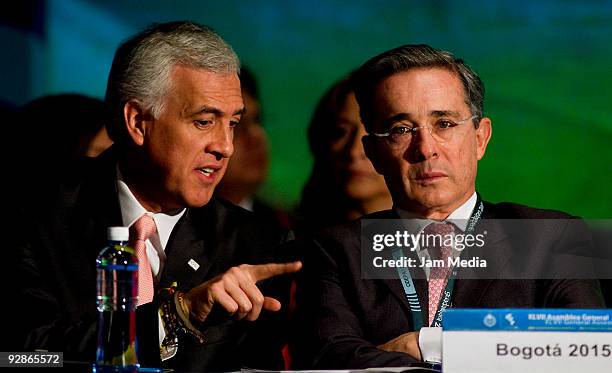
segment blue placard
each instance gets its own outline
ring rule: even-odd
[[[567,331],[612,332],[612,310],[600,309],[506,309],[455,309],[446,309],[443,316],[442,327],[444,331],[482,331],[486,330],[495,331]]]

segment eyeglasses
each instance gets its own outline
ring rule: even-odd
[[[369,133],[376,138],[383,138],[391,147],[402,147],[407,145],[411,142],[413,135],[416,131],[425,127],[428,128],[431,135],[437,142],[442,143],[447,142],[452,140],[453,136],[457,131],[458,126],[474,119],[477,118],[477,114],[462,120],[455,121],[447,118],[437,118],[433,124],[421,126],[414,126],[403,124],[398,124],[390,127],[388,131],[384,133]]]

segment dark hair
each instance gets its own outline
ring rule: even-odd
[[[331,181],[333,178],[331,164],[330,146],[334,135],[334,128],[337,124],[338,115],[349,95],[353,92],[352,81],[350,76],[337,82],[330,88],[326,92],[319,101],[313,113],[308,130],[309,147],[314,159],[311,174],[303,189],[300,203],[297,209],[298,220],[296,230],[303,234],[315,231],[321,228],[343,222],[347,218],[343,215],[347,208],[347,199],[343,192],[337,189]],[[321,214],[321,209],[326,209],[326,214]]]
[[[107,111],[104,102],[99,99],[78,94],[59,94],[40,97],[27,103],[23,108],[20,114],[21,118],[21,130],[26,137],[28,133],[36,133],[29,143],[29,148],[37,154],[43,155],[48,162],[52,156],[57,162],[66,162],[82,155],[84,151],[83,147],[84,143],[88,143],[107,122]]]
[[[241,85],[241,89],[245,91],[258,101],[259,101],[259,93],[257,81],[255,77],[248,67],[242,66],[240,72],[240,77],[239,75]]]
[[[446,69],[457,74],[463,84],[466,104],[470,107],[471,114],[476,116],[473,123],[477,125],[483,114],[484,86],[477,74],[461,59],[456,58],[449,52],[435,49],[427,45],[422,44],[418,45],[405,45],[385,52],[372,58],[363,64],[354,75],[355,94],[360,107],[362,120],[367,130],[371,132],[371,116],[370,109],[372,102],[372,96],[377,85],[386,78],[394,74],[417,68],[427,68],[436,67]]]
[[[311,118],[307,133],[309,148],[315,159],[315,169],[317,160],[327,162],[329,148],[329,144],[332,140],[333,134],[333,126],[336,125],[338,113],[344,104],[348,95],[354,91],[350,75],[335,83],[322,97],[319,101]]]
[[[209,27],[190,22],[181,21],[153,25],[122,43],[116,51],[109,76],[106,94],[106,100],[111,116],[108,128],[109,136],[120,145],[127,137],[124,124],[123,111],[125,104],[131,100],[136,100],[145,110],[149,110],[154,117],[158,117],[164,110],[165,97],[172,86],[170,75],[172,68],[178,65],[202,69],[221,74],[238,73],[240,68],[238,58],[230,46]]]

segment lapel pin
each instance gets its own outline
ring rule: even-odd
[[[195,271],[197,271],[200,266],[194,259],[190,259],[188,262],[188,265]]]

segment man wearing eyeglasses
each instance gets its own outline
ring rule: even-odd
[[[491,120],[483,115],[484,87],[479,77],[465,63],[448,52],[437,50],[425,45],[407,45],[386,52],[369,60],[356,72],[354,84],[363,122],[368,133],[363,139],[366,153],[379,173],[384,176],[394,202],[394,209],[368,215],[357,221],[321,232],[306,249],[304,280],[298,290],[298,316],[301,334],[295,344],[296,363],[305,367],[342,369],[390,366],[406,366],[423,361],[441,363],[441,314],[446,307],[555,307],[598,308],[603,306],[597,282],[589,280],[497,278],[475,279],[456,278],[452,270],[442,272],[433,267],[398,269],[395,279],[377,279],[368,276],[363,260],[363,228],[375,219],[402,219],[409,234],[461,234],[489,230],[483,239],[497,244],[480,251],[496,268],[505,269],[519,251],[526,263],[541,263],[544,267],[552,247],[572,247],[584,237],[581,230],[570,223],[564,232],[546,228],[552,223],[524,223],[525,230],[533,230],[532,241],[510,242],[495,223],[487,223],[484,219],[570,219],[567,214],[507,203],[493,204],[482,201],[475,189],[478,161],[483,158],[492,133]],[[420,242],[412,253],[416,262],[426,262],[445,252],[441,246],[436,251]],[[447,258],[463,257],[456,247],[446,247]]]

